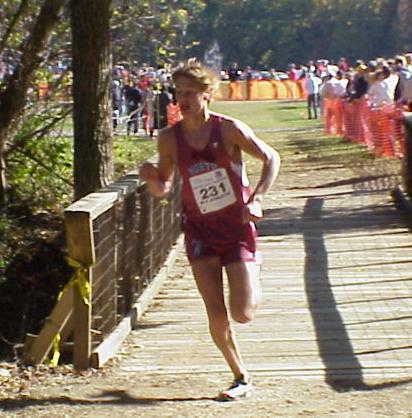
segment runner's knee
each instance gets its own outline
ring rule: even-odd
[[[206,308],[209,320],[209,322],[214,323],[216,322],[224,326],[225,322],[228,322],[228,314],[225,305],[221,304],[209,303],[210,304],[206,304]]]
[[[243,324],[245,324],[253,320],[253,319],[255,315],[256,307],[255,305],[244,308],[232,308],[231,313],[232,319],[237,322]]]

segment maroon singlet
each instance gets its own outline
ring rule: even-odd
[[[185,234],[185,241],[187,254],[190,261],[213,256],[220,256],[223,266],[238,261],[254,261],[254,256],[256,249],[256,229],[254,223],[241,224],[241,211],[250,196],[250,191],[243,174],[241,165],[234,164],[230,159],[221,137],[220,124],[223,117],[219,115],[211,115],[211,130],[210,137],[204,149],[199,151],[190,146],[185,139],[180,122],[174,125],[177,154],[177,163],[182,180],[183,229]]]

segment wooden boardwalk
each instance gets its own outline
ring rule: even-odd
[[[263,257],[261,280],[264,294],[263,302],[255,319],[250,325],[234,325],[244,359],[253,374],[278,379],[287,378],[321,379],[336,387],[348,380],[357,387],[372,387],[395,381],[409,381],[412,376],[412,235],[400,213],[390,200],[388,187],[374,187],[369,181],[327,181],[332,174],[339,178],[339,165],[325,169],[325,181],[321,184],[308,184],[304,175],[285,167],[272,194],[265,199],[265,220],[259,224],[259,244]],[[190,375],[204,373],[228,373],[227,366],[209,337],[203,304],[198,294],[183,252],[139,326],[131,336],[133,350],[120,364],[121,371],[155,375]]]

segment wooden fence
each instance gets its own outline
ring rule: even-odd
[[[403,163],[403,173],[402,171],[403,185],[404,189],[410,201],[412,201],[412,113],[408,112],[410,113],[405,113],[404,119],[405,139],[405,153]]]
[[[86,196],[73,204],[65,210],[65,224],[69,262],[74,268],[74,277],[63,291],[55,307],[38,336],[32,336],[26,341],[23,361],[27,364],[37,364],[46,361],[50,353],[54,354],[54,361],[58,361],[59,353],[66,346],[73,347],[73,363],[76,368],[100,367],[113,353],[114,346],[119,344],[119,333],[123,335],[129,331],[140,314],[139,301],[144,291],[148,289],[166,261],[181,232],[180,182],[177,178],[173,189],[165,200],[152,198],[145,185],[140,183],[136,174],[129,174],[104,189]]]
[[[408,218],[412,222],[412,112],[405,112],[403,115],[403,126],[405,139],[404,154],[402,160],[402,173],[401,171],[402,180],[401,184],[396,187],[392,192],[392,197],[397,205],[404,210]]]

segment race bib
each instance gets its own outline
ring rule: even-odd
[[[220,168],[209,172],[190,177],[189,179],[194,196],[199,209],[202,214],[205,214],[219,210],[236,202],[236,197],[225,168]]]

